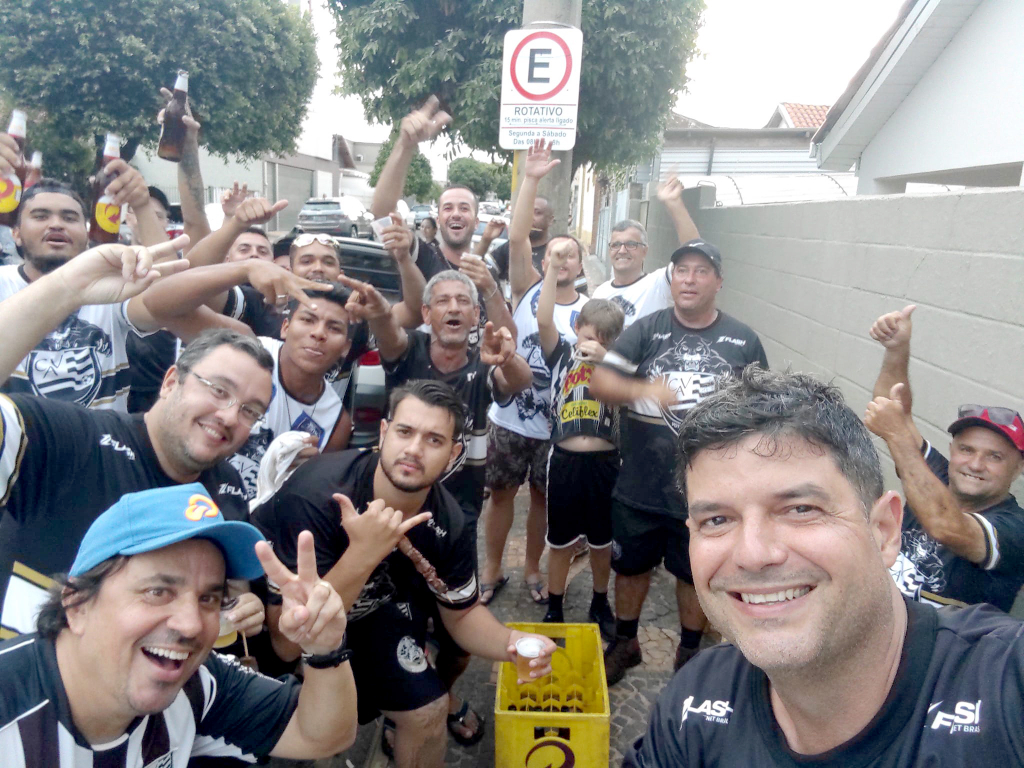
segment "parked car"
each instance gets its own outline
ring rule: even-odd
[[[356,237],[368,237],[372,235],[371,223],[373,219],[372,215],[358,199],[344,196],[332,198],[313,198],[306,201],[298,216],[298,226],[307,232],[324,232],[335,236]]]
[[[420,204],[410,207],[414,218],[414,225],[417,229],[423,220],[429,217],[432,217],[436,219],[437,212],[432,206],[425,204]]]

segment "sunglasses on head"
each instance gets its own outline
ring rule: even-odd
[[[999,407],[991,407],[974,404],[966,404],[960,406],[958,410],[958,418],[980,418],[984,419],[986,411],[988,420],[995,424],[1007,426],[1013,425],[1016,419],[1020,419],[1019,413],[1011,409]]]
[[[318,233],[316,234],[304,233],[297,236],[293,241],[292,245],[295,247],[304,247],[314,242],[318,242],[333,247],[337,247],[337,241],[333,236],[326,234]]]

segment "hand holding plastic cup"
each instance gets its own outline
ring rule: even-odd
[[[516,665],[518,678],[528,682],[534,679],[530,674],[535,669],[530,666],[530,662],[536,659],[543,653],[544,647],[543,641],[539,637],[529,636],[518,639],[515,644],[516,658]]]

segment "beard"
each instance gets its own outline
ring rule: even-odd
[[[429,482],[424,481],[419,483],[399,479],[392,471],[391,467],[382,459],[380,462],[380,467],[390,483],[397,489],[406,493],[416,493],[429,488],[433,485],[437,478],[435,478]]]
[[[26,250],[24,257],[24,261],[30,265],[41,274],[48,274],[54,271],[68,262],[73,257],[68,257],[45,254],[42,255],[31,253]]]
[[[441,237],[445,244],[452,248],[457,249],[467,246],[471,241],[473,234],[473,229],[467,226],[462,231],[460,237],[453,237],[447,227],[443,227],[440,231]]]
[[[529,241],[536,246],[545,243],[546,241],[545,237],[546,233],[544,230],[536,229],[532,229],[529,233]]]

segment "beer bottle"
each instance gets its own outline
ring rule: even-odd
[[[26,169],[23,161],[21,166],[8,174],[0,176],[0,225],[14,226],[16,219],[16,212],[21,200]],[[26,115],[23,111],[15,109],[12,113],[10,122],[7,132],[18,144],[19,150],[24,151],[27,131],[27,120]]]
[[[27,190],[36,184],[42,178],[42,153],[39,151],[34,151],[29,162],[24,187]]]
[[[90,239],[97,243],[110,243],[118,241],[122,212],[121,207],[105,191],[106,186],[115,178],[103,172],[103,168],[110,162],[120,157],[120,138],[115,134],[107,133],[103,156],[96,171],[93,183],[92,196],[93,203],[89,234]]]
[[[186,134],[183,118],[187,113],[188,71],[179,70],[172,97],[164,111],[162,129],[158,149],[158,156],[163,159],[174,162],[180,162]]]

